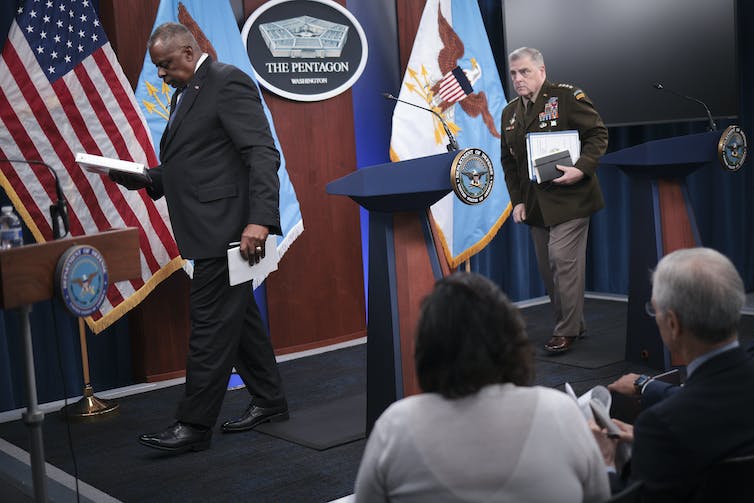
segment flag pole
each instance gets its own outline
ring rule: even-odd
[[[85,319],[79,316],[78,321],[84,383],[82,397],[78,402],[65,406],[61,411],[67,420],[76,421],[93,421],[119,413],[119,404],[111,400],[100,399],[94,395],[93,388],[90,382],[90,377],[86,336]]]

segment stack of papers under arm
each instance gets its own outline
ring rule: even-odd
[[[535,132],[527,133],[526,138],[529,177],[531,181],[538,182],[534,164],[534,160],[545,157],[557,152],[568,151],[571,157],[571,162],[570,166],[574,166],[580,156],[580,142],[578,130],[566,130],[564,131],[542,132]]]
[[[121,160],[83,153],[77,153],[75,159],[80,166],[87,171],[105,175],[109,174],[111,170],[136,177],[142,178],[147,181],[149,181],[147,170],[143,164],[134,162]]]

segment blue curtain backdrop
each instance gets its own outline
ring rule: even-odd
[[[378,96],[383,91],[397,92],[401,80],[395,22],[395,0],[348,0],[347,5],[364,27],[370,47],[369,61],[364,74],[353,88],[358,168],[387,161],[391,119],[393,105]],[[754,202],[750,196],[754,183],[750,161],[738,173],[729,174],[714,166],[698,170],[688,178],[689,190],[703,243],[730,256],[743,276],[748,291],[754,284],[754,234]],[[628,178],[619,171],[603,167],[599,174],[607,205],[592,220],[588,253],[587,288],[595,292],[627,293],[628,236],[630,220]],[[55,302],[43,302],[33,306],[32,321],[39,400],[43,402],[62,399],[64,382],[70,395],[80,394],[83,385],[77,323]],[[540,281],[527,228],[509,221],[485,250],[472,259],[472,268],[492,278],[515,300],[545,295]],[[130,342],[125,318],[98,335],[88,337],[91,377],[96,391],[132,384]],[[25,406],[25,387],[18,313],[0,310],[0,412]],[[754,61],[754,36],[742,27],[754,25],[754,6],[743,0],[738,0],[741,113],[738,123],[743,126],[750,139],[754,140],[752,124],[754,71],[749,63]],[[685,123],[659,126],[611,128],[609,150],[613,151],[650,140],[704,131],[704,123]],[[478,0],[504,85],[508,86],[504,63],[508,49],[502,45],[501,0]],[[15,9],[14,2],[0,2],[0,48],[4,42]],[[0,192],[0,202],[7,205],[7,198]],[[64,371],[61,375],[58,354]]]

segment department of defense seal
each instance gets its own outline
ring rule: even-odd
[[[485,152],[477,148],[470,148],[459,151],[451,165],[450,176],[454,193],[463,202],[470,205],[482,203],[490,195],[494,181],[494,170],[492,162]]]
[[[57,264],[55,276],[55,290],[62,300],[66,308],[74,315],[80,317],[86,317],[97,311],[104,301],[108,285],[108,278],[106,264],[102,255],[96,248],[84,245],[79,245],[71,247],[62,254]]]
[[[718,143],[718,153],[719,159],[723,167],[730,171],[736,171],[740,169],[746,158],[747,152],[747,139],[744,132],[739,126],[731,125],[725,129]]]

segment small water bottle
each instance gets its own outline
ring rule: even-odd
[[[19,218],[14,211],[12,206],[4,206],[1,208],[0,219],[0,249],[7,249],[15,247],[19,247],[23,245],[23,238],[21,222]]]

